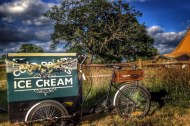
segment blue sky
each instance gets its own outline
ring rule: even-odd
[[[53,22],[50,20],[42,16],[42,13],[45,12],[55,5],[59,5],[61,2],[61,0],[1,0],[0,3],[0,55],[7,53],[11,51],[17,51],[21,44],[26,43],[32,43],[41,46],[47,52],[49,52],[49,46],[51,42],[50,36],[53,31]],[[190,0],[123,0],[124,2],[128,2],[130,5],[135,7],[135,9],[140,11],[144,14],[138,19],[140,23],[144,23],[147,27],[147,33],[155,39],[154,45],[159,51],[161,54],[171,52],[176,46],[180,41],[185,34],[188,26],[190,26],[190,15],[189,17],[190,9]],[[57,52],[63,52],[64,50],[61,45],[54,51]]]
[[[188,0],[145,0],[142,2],[131,2],[131,5],[134,5],[136,9],[141,10],[139,11],[143,12],[143,16],[140,19],[140,21],[142,21],[146,22],[147,26],[159,25],[160,26],[165,28],[167,32],[168,31],[179,31],[184,30],[185,27],[189,25],[188,23],[190,22],[190,18],[188,13],[190,12],[190,7],[189,5],[190,1]]]

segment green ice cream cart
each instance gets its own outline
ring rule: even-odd
[[[36,120],[40,117],[37,116],[41,111],[42,114],[47,112],[51,112],[53,114],[58,114],[53,116],[60,117],[67,116],[69,112],[74,112],[79,108],[82,101],[81,86],[78,77],[78,72],[77,67],[78,61],[76,53],[7,53],[6,67],[8,87],[8,99],[9,107],[8,105],[9,116],[9,120],[16,122],[24,122],[32,120]]]

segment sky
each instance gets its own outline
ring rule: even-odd
[[[41,15],[55,5],[59,5],[61,2],[61,0],[0,0],[0,56],[9,52],[16,52],[22,44],[29,43],[35,44],[42,47],[45,52],[50,52],[49,46],[51,43],[51,37],[50,37],[53,32],[53,22],[49,19]],[[147,32],[154,40],[154,47],[157,48],[160,54],[168,53],[172,51],[178,44],[186,33],[188,26],[190,26],[190,15],[189,17],[190,9],[190,0],[122,0],[125,2],[129,2],[130,6],[134,6],[136,10],[138,10],[144,14],[140,17],[138,19],[140,23],[145,23]],[[65,52],[63,45],[59,45],[54,52]]]

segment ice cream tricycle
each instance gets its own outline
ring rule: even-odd
[[[81,107],[84,101],[82,91],[82,82],[84,75],[82,69],[86,56],[78,55],[74,53],[7,53],[6,67],[8,87],[8,104],[9,119],[11,122],[15,122],[30,125],[40,124],[41,125],[67,125],[72,123],[76,123],[84,116],[83,111]],[[95,105],[89,110],[88,114],[93,114],[91,113],[99,114],[110,111],[116,111],[119,116],[125,119],[132,118],[141,118],[145,116],[148,112],[150,108],[150,95],[146,88],[141,85],[139,81],[143,79],[143,70],[138,69],[128,70],[122,70],[122,66],[108,65],[105,66],[113,69],[112,77],[106,95],[99,99]],[[111,88],[117,89],[112,98],[111,97]]]

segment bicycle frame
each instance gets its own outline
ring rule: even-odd
[[[112,80],[115,78],[115,68],[112,73],[112,77],[109,84],[109,88],[107,93],[106,96],[106,106],[107,106],[109,98],[110,98],[111,90],[112,87],[116,89],[118,91],[115,93],[117,93],[121,92],[123,96],[124,96],[130,100],[133,104],[137,104],[126,94],[124,94],[122,90],[123,86],[124,86],[126,85],[120,86],[118,86],[114,84]],[[115,104],[115,99],[113,99],[113,107],[117,107],[119,106],[115,106],[114,102]],[[135,81],[135,82],[137,85],[138,87],[138,81]],[[114,94],[116,95],[118,94]]]
[[[87,115],[94,113],[98,113],[97,114],[101,112],[108,112],[108,110],[113,110],[115,108],[125,107],[127,105],[118,105],[117,100],[117,98],[119,94],[123,96],[127,99],[127,103],[128,105],[128,101],[132,106],[136,106],[138,101],[135,102],[132,98],[130,98],[131,96],[125,92],[125,88],[129,86],[130,85],[116,85],[118,84],[114,82],[114,80],[116,76],[116,70],[120,69],[122,68],[118,66],[114,66],[110,65],[113,69],[113,71],[111,77],[110,83],[105,95],[101,98],[96,103],[90,110]],[[135,84],[133,85],[137,90],[141,89],[140,90],[143,88],[139,85],[139,80],[136,80],[132,81],[126,81],[121,83],[128,83],[132,82]],[[79,69],[79,79],[82,84],[83,77],[82,66],[82,64],[81,63]],[[114,94],[113,100],[111,102],[113,104],[108,104],[110,103],[111,96],[112,98],[111,92],[113,87],[116,91]],[[84,112],[82,108],[83,104],[86,100],[86,98],[82,103],[80,112],[81,112],[80,118],[81,118],[86,114],[82,113]],[[135,65],[134,70],[136,70],[136,66]],[[83,63],[85,61],[81,62]],[[107,67],[109,67],[108,65]],[[147,93],[146,91],[145,93]],[[149,94],[148,96],[150,96]],[[90,90],[89,91],[90,93]]]

